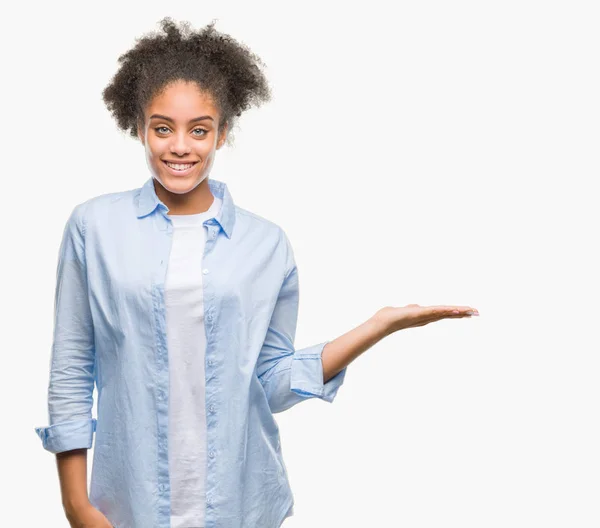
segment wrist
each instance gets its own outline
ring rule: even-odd
[[[393,324],[393,319],[391,318],[389,313],[390,307],[385,307],[380,309],[371,317],[371,321],[375,328],[377,328],[377,332],[381,334],[382,337],[385,337],[389,335],[394,332]]]

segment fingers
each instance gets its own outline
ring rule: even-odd
[[[448,317],[462,317],[479,316],[479,313],[477,309],[469,306],[445,306],[436,306],[428,307],[431,308],[431,315],[441,318]]]
[[[460,310],[458,314],[450,313],[446,310],[434,313],[425,319],[420,319],[418,323],[412,324],[411,327],[423,326],[433,322],[439,321],[445,319],[471,318],[472,316],[471,314],[467,314],[466,311],[460,312]]]

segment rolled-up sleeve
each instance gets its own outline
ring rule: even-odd
[[[54,327],[50,363],[50,371],[48,389],[48,407],[49,425],[45,427],[36,427],[35,431],[42,441],[43,447],[50,452],[57,453],[74,449],[92,447],[93,434],[96,429],[96,421],[92,416],[95,359],[94,334],[88,295],[87,277],[85,253],[85,225],[83,213],[86,203],[76,206],[70,216],[65,227],[59,253],[56,281],[54,309]]]
[[[302,401],[315,397],[331,403],[334,399],[345,378],[347,366],[324,384],[323,379],[322,350],[329,341],[296,350],[294,344],[298,316],[299,296],[298,270],[294,260],[289,240],[285,237],[291,268],[286,274],[280,289],[264,342],[258,360],[257,368],[258,376],[264,388],[272,413],[283,411]]]

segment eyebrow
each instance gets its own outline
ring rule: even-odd
[[[170,117],[159,114],[153,114],[150,118],[150,119],[157,118],[165,120],[174,123],[174,120]],[[211,116],[207,115],[203,116],[202,116],[191,119],[189,122],[190,123],[207,119],[214,121],[214,120]]]

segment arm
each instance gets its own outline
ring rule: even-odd
[[[56,454],[56,459],[64,510],[69,521],[72,523],[76,522],[77,514],[90,505],[87,493],[87,449],[78,449]]]
[[[257,364],[257,373],[266,393],[272,413],[281,412],[306,399],[317,397],[328,402],[332,402],[345,377],[345,368],[339,372],[325,383],[323,383],[323,368],[321,354],[327,342],[296,350],[294,344],[298,313],[299,297],[297,268],[295,266],[286,276],[281,287]]]
[[[82,213],[84,205],[80,204],[73,210],[65,227],[59,254],[55,295],[55,309],[54,330],[48,390],[48,404],[49,426],[34,428],[45,449],[56,454],[64,507],[87,500],[87,472],[86,468],[87,454],[77,450],[91,448],[96,422],[92,417],[95,354],[93,326],[88,298],[84,240],[85,230]]]
[[[304,400],[316,397],[328,402],[332,402],[344,380],[346,372],[345,368],[340,370],[325,383],[321,355],[326,342],[296,350],[294,344],[298,316],[299,296],[298,270],[296,265],[292,248],[287,236],[282,230],[282,247],[285,252],[286,271],[257,362],[257,375],[263,386],[272,412],[281,412]]]
[[[440,306],[422,307],[417,304],[411,304],[404,307],[385,307],[379,310],[369,320],[327,344],[324,348],[322,355],[324,381],[328,380],[364,352],[385,337],[399,330],[424,325],[445,318],[461,318],[480,314],[477,310],[468,306]]]
[[[63,505],[67,520],[72,528],[90,527],[99,528],[114,528],[105,515],[95,508],[89,500],[87,492],[87,449],[83,448],[57,453],[56,457]]]
[[[287,259],[290,271],[285,274],[264,343],[258,358],[257,367],[258,376],[266,392],[270,407],[273,413],[284,411],[299,402],[315,396],[331,403],[344,380],[347,366],[360,355],[385,337],[399,330],[423,325],[446,318],[461,318],[479,314],[477,310],[468,306],[438,306],[422,307],[416,303],[402,307],[387,306],[379,310],[365,322],[334,340],[299,350],[293,349],[297,321],[299,300],[298,273],[290,243],[284,235],[287,249]]]
[[[389,333],[383,323],[378,319],[378,315],[376,314],[365,322],[325,345],[322,353],[323,373],[323,378],[326,383],[329,380],[353,361],[364,352],[370,348]]]

